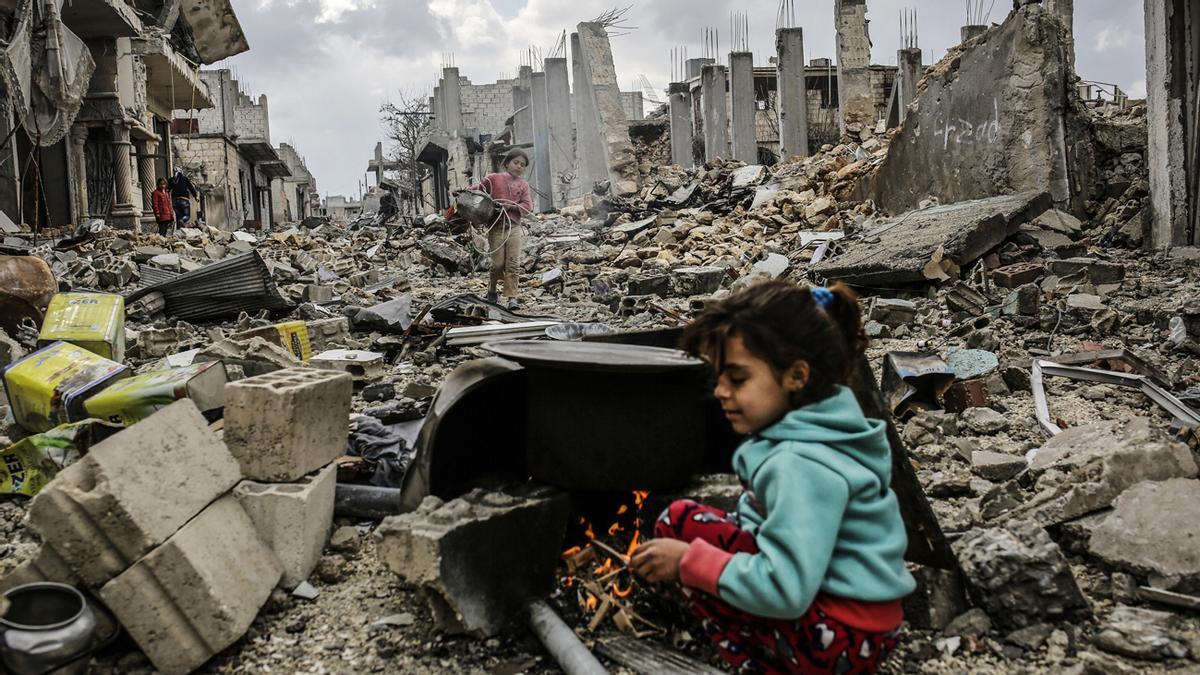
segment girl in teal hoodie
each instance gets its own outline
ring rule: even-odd
[[[873,673],[898,642],[902,616],[900,600],[916,586],[902,559],[907,542],[895,495],[890,489],[890,451],[884,422],[866,418],[845,381],[867,345],[856,295],[846,286],[806,289],[789,282],[773,281],[751,286],[707,308],[685,333],[684,348],[709,360],[717,372],[715,394],[735,431],[748,435],[733,457],[733,466],[745,489],[735,513],[728,513],[684,499],[671,504],[656,523],[656,538],[635,550],[630,563],[635,572],[652,582],[680,582],[690,606],[725,659],[746,672]]]

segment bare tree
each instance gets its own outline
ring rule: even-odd
[[[398,169],[400,180],[411,188],[413,213],[419,213],[421,204],[420,185],[427,169],[418,162],[418,154],[421,149],[420,145],[431,120],[428,98],[421,93],[413,94],[401,90],[398,101],[385,103],[380,109],[381,117],[388,139],[395,144],[389,154]]]

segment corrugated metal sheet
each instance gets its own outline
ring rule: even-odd
[[[158,268],[143,264],[139,266],[139,288],[155,285],[168,281],[177,277],[180,274],[175,272]]]
[[[254,313],[262,309],[277,310],[287,309],[292,306],[279,292],[264,261],[257,252],[253,252],[224,259],[200,269],[140,288],[126,297],[127,302],[132,302],[152,291],[162,292],[166,305],[165,314],[188,321],[214,320],[238,315],[242,311]]]

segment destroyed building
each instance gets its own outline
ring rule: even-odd
[[[178,2],[126,2],[122,0],[92,0],[67,4],[46,17],[29,2],[7,3],[5,19],[15,28],[5,52],[4,87],[16,104],[4,123],[5,132],[20,124],[32,130],[29,140],[20,134],[4,150],[9,159],[0,170],[0,208],[12,221],[51,226],[78,224],[90,218],[102,218],[116,226],[130,228],[152,221],[149,199],[157,178],[171,174],[171,121],[173,109],[204,109],[214,104],[191,62],[212,63],[248,49],[232,7],[226,2],[191,4],[182,12]],[[57,36],[58,50],[47,50],[31,39],[36,26],[41,31],[44,23]],[[30,165],[39,166],[40,184],[28,179]],[[43,71],[56,71],[62,75],[47,81],[40,76]]]
[[[1078,85],[1069,0],[1022,3],[992,20],[969,21],[961,41],[934,65],[908,40],[891,72],[863,60],[870,0],[838,0],[833,29],[839,37],[837,66],[805,59],[801,26],[780,25],[774,69],[743,58],[693,65],[670,89],[667,109],[633,121],[613,66],[608,20],[582,21],[566,34],[566,58],[545,58],[546,127],[538,126],[543,76],[531,71],[469,94],[457,72],[444,76],[433,103],[438,116],[427,146],[446,195],[417,219],[379,227],[362,215],[362,201],[333,196],[304,219],[298,202],[316,193],[281,145],[290,174],[262,197],[264,219],[283,211],[272,232],[250,233],[245,222],[184,228],[175,238],[111,223],[82,231],[21,221],[0,239],[0,589],[19,614],[30,604],[27,582],[71,608],[92,607],[95,640],[79,661],[103,672],[726,672],[702,626],[627,570],[663,507],[684,497],[729,510],[745,495],[729,465],[738,442],[711,397],[706,364],[674,349],[684,326],[707,305],[764,279],[846,282],[859,292],[869,350],[847,384],[868,416],[885,425],[916,591],[905,599],[905,635],[881,672],[1191,672],[1200,663],[1200,251],[1186,244],[1198,196],[1188,140],[1193,137],[1196,9],[1147,1],[1148,101],[1098,97]],[[487,261],[464,207],[448,214],[449,189],[498,152],[539,141],[518,129],[560,129],[586,186],[528,218],[515,310],[485,300]],[[522,76],[529,77],[530,120],[511,117]],[[107,310],[81,334],[70,307]],[[380,185],[389,166],[378,147],[372,168]],[[833,112],[837,134],[825,139],[819,117]]]

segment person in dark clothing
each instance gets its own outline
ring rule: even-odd
[[[181,227],[190,222],[191,199],[199,199],[199,194],[197,189],[181,168],[176,168],[175,175],[170,179],[169,183],[175,214],[175,220]]]

